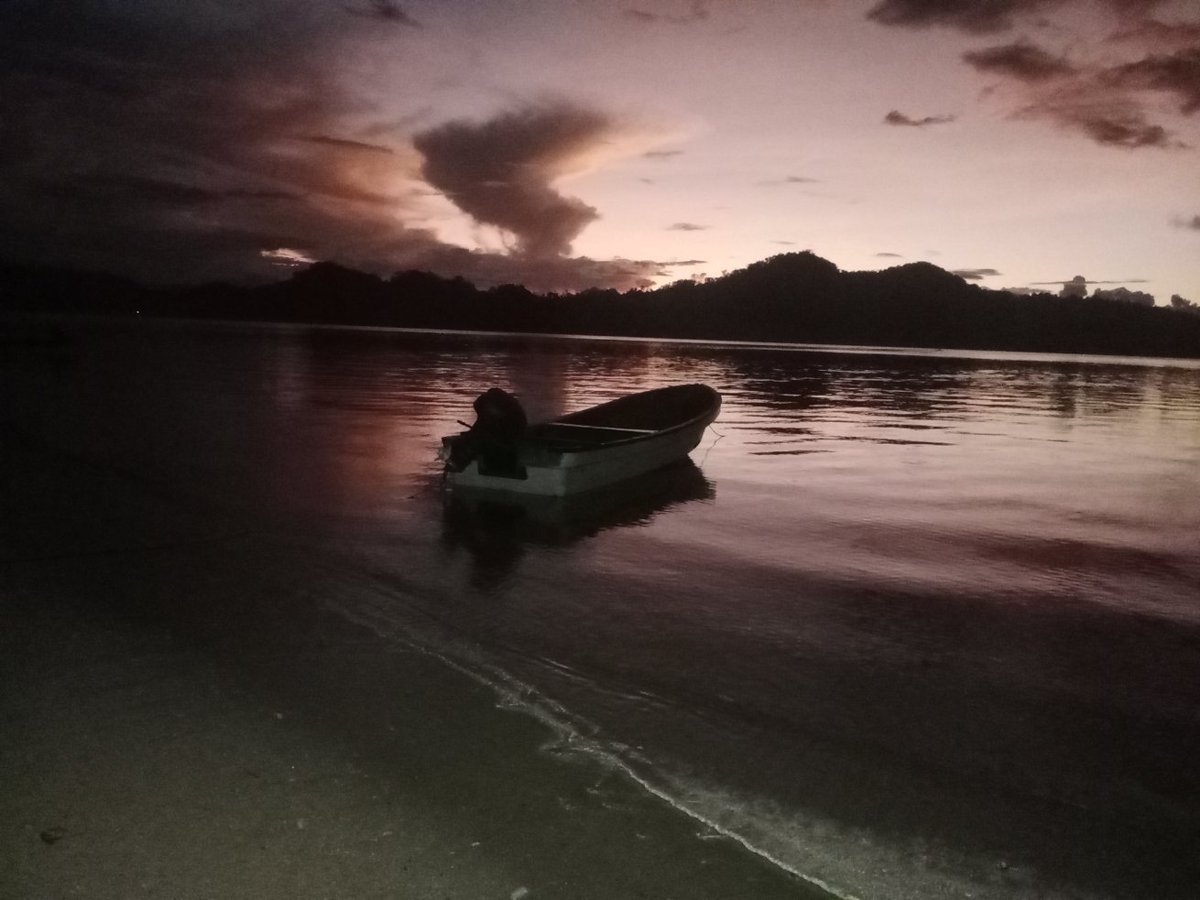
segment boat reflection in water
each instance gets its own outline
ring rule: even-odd
[[[465,549],[472,557],[472,585],[481,588],[495,587],[514,571],[529,546],[563,547],[613,528],[646,525],[666,511],[689,502],[713,500],[716,488],[695,464],[686,457],[678,463],[601,489],[563,497],[520,494],[494,490],[457,487],[446,492],[443,510],[443,546],[449,550]]]

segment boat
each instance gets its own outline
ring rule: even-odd
[[[495,391],[490,391],[476,402],[481,421],[465,432],[443,437],[439,456],[445,464],[445,478],[452,488],[475,488],[522,494],[565,496],[586,492],[651,472],[681,460],[698,445],[707,427],[717,418],[721,404],[720,393],[705,384],[685,384],[654,389],[625,396],[542,423],[504,429],[501,438],[479,433],[484,415],[479,403]]]

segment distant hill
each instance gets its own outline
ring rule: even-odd
[[[1165,356],[1200,358],[1200,316],[1187,311],[1092,298],[1067,298],[1046,294],[1023,296],[980,288],[930,263],[917,262],[875,272],[845,272],[810,252],[779,255],[702,283],[683,281],[652,290],[619,291],[594,289],[571,295],[537,295],[516,284],[480,289],[461,278],[445,278],[423,271],[406,271],[384,278],[327,262],[316,263],[275,284],[254,287],[214,284],[177,288],[151,288],[112,275],[23,266],[0,266],[0,308],[66,313],[161,316],[433,328],[949,348]]]

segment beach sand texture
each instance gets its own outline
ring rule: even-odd
[[[775,898],[820,895],[586,757],[554,752],[554,733],[530,717],[499,707],[494,692],[429,656],[401,648],[321,610],[321,573],[289,537],[186,506],[121,472],[59,452],[9,427],[3,439],[3,548],[0,552],[0,664],[3,726],[0,730],[0,896],[15,898],[540,898]]]

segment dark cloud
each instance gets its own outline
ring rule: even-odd
[[[1130,27],[1123,28],[1109,37],[1108,41],[1113,44],[1130,44],[1143,46],[1161,52],[1200,47],[1200,23],[1177,22],[1167,23],[1151,18],[1136,20]]]
[[[304,139],[310,142],[345,149],[382,153],[395,155],[395,150],[387,146],[349,139],[332,137],[325,135],[314,135]]]
[[[1031,286],[1055,285],[1065,289],[1069,287],[1081,287],[1085,289],[1090,285],[1113,284],[1118,285],[1147,283],[1148,279],[1142,278],[1109,279],[1103,280],[1089,279],[1083,276],[1077,275],[1070,278],[1061,278],[1048,281],[1036,282],[1030,282]]]
[[[1152,95],[1173,98],[1181,115],[1190,115],[1200,110],[1200,23],[1166,24],[1147,17],[1158,3],[1135,0],[1106,0],[1126,24],[1134,22],[1101,46],[1111,58],[1078,62],[1053,54],[1024,40],[965,53],[962,58],[976,70],[1005,79],[1015,118],[1046,120],[1083,135],[1101,145],[1130,149],[1184,147],[1158,118],[1164,115],[1164,107]],[[1170,52],[1157,52],[1129,60],[1129,48],[1145,40],[1172,37],[1175,43],[1164,41]]]
[[[1108,6],[1116,13],[1129,21],[1143,21],[1147,19],[1160,7],[1166,4],[1171,0],[1101,0],[1102,4]]]
[[[1129,148],[1152,147],[1166,147],[1172,144],[1166,131],[1163,127],[1146,123],[1138,117],[1132,118],[1124,121],[1103,116],[1091,117],[1084,115],[1072,118],[1060,116],[1060,121],[1077,125],[1098,144]]]
[[[952,274],[956,275],[966,280],[976,281],[981,280],[986,277],[997,276],[1003,274],[993,268],[977,268],[973,269],[968,269],[952,270]]]
[[[1018,118],[1049,119],[1065,128],[1081,132],[1098,144],[1129,149],[1150,147],[1163,148],[1177,145],[1163,126],[1150,123],[1140,107],[1119,97],[1106,97],[1084,85],[1081,90],[1038,98],[1015,114]]]
[[[156,4],[78,1],[67,19],[58,5],[0,4],[0,250],[7,258],[113,270],[155,281],[261,277],[271,272],[262,252],[288,246],[312,255],[379,267],[403,259],[435,239],[428,231],[403,225],[418,162],[412,151],[386,153],[354,138],[345,111],[361,109],[332,75],[349,39],[368,26],[332,7],[261,3],[200,10],[182,8],[167,16]]]
[[[406,267],[426,270],[447,276],[459,275],[482,287],[509,283],[522,284],[535,291],[576,292],[595,287],[623,290],[652,287],[656,279],[670,277],[671,267],[696,264],[692,261],[675,261],[633,260],[621,258],[597,260],[586,257],[528,257],[497,253],[474,251],[444,244],[431,243],[411,256]]]
[[[668,231],[678,231],[691,232],[698,231],[707,230],[710,226],[686,222],[678,222],[666,227]]]
[[[1139,60],[1110,68],[1103,72],[1100,77],[1103,82],[1116,88],[1134,91],[1153,91],[1174,94],[1179,99],[1181,113],[1190,114],[1200,110],[1200,45],[1170,54],[1148,56]]]
[[[1063,58],[1053,56],[1040,48],[1023,40],[1014,43],[965,53],[963,59],[979,71],[998,74],[1026,82],[1037,82],[1073,74],[1078,70]]]
[[[361,6],[346,6],[347,11],[355,15],[365,16],[410,27],[420,27],[420,23],[414,19],[398,4],[392,0],[369,0]]]
[[[655,13],[640,9],[628,9],[623,12],[625,16],[636,21],[648,24],[657,24],[661,23],[683,25],[707,20],[710,16],[709,4],[704,0],[693,0],[687,12],[679,15],[675,15]]]
[[[1145,306],[1155,306],[1155,297],[1147,292],[1137,291],[1132,291],[1124,287],[1118,287],[1113,289],[1098,289],[1093,292],[1092,298],[1097,299],[1130,303]]]
[[[1086,297],[1088,282],[1083,276],[1074,276],[1073,278],[1063,283],[1062,288],[1059,295],[1063,297]]]
[[[666,150],[648,151],[642,154],[643,158],[656,159],[665,159],[677,156],[682,155],[684,151],[676,149],[674,150]]]
[[[1175,223],[1176,227],[1192,230],[1200,231],[1200,214],[1194,215],[1191,219],[1181,218],[1176,220]]]
[[[1129,149],[1183,147],[1169,129],[1169,122],[1159,122],[1163,108],[1154,105],[1152,94],[1175,98],[1180,114],[1191,115],[1200,109],[1200,23],[1191,12],[1168,22],[1153,18],[1158,9],[1168,6],[1165,0],[1094,0],[1110,13],[1111,34],[1084,60],[1077,42],[1058,55],[1023,38],[1009,43],[965,52],[961,58],[976,71],[1001,78],[1000,90],[989,88],[990,95],[1009,98],[1014,118],[1047,120],[1102,145]],[[881,0],[870,9],[868,17],[887,25],[920,28],[942,26],[980,35],[1004,31],[1019,21],[1043,26],[1043,33],[1052,36],[1062,33],[1049,25],[1069,25],[1072,7],[1082,6],[1082,0]],[[893,112],[885,121],[897,125],[935,124],[940,118],[915,119]],[[1049,21],[1046,16],[1061,8],[1064,14],[1060,21]],[[1143,57],[1130,59],[1129,48],[1142,49]]]
[[[981,34],[998,32],[1011,28],[1015,17],[1058,5],[1065,0],[882,0],[869,11],[867,17],[884,25],[918,28],[936,26],[953,27],[970,33]]]
[[[868,11],[867,17],[883,25],[914,28],[949,27],[973,34],[987,34],[1010,30],[1019,19],[1029,19],[1041,25],[1040,16],[1056,8],[1071,5],[1072,0],[882,0]],[[1148,19],[1153,11],[1164,4],[1165,0],[1100,0],[1101,4],[1107,6],[1121,19],[1128,22],[1140,22]]]
[[[606,115],[560,102],[508,112],[483,122],[453,121],[414,136],[414,146],[425,157],[421,172],[425,179],[476,221],[503,229],[515,236],[517,252],[532,257],[564,256],[570,252],[570,244],[583,228],[598,217],[598,211],[577,198],[565,197],[552,188],[553,181],[610,138],[616,127]]]
[[[884,258],[903,258],[905,257],[901,254],[890,252],[879,252],[873,255],[877,257]]]
[[[98,200],[115,199],[127,204],[155,204],[178,208],[216,203],[228,200],[298,200],[300,195],[282,190],[237,188],[231,187],[212,189],[160,178],[109,173],[101,173],[93,175],[37,181],[36,185],[46,197],[69,202],[88,197],[93,202]]]
[[[884,123],[895,126],[922,127],[949,123],[955,121],[956,117],[952,115],[934,116],[928,116],[918,119],[913,118],[896,110],[892,110],[883,119]]]
[[[363,53],[361,37],[380,26],[367,15],[348,15],[340,4],[261,2],[165,10],[151,2],[76,1],[67,17],[61,5],[13,0],[0,6],[0,256],[7,259],[114,271],[155,282],[185,282],[220,278],[250,280],[277,277],[281,260],[327,259],[381,274],[410,267],[553,290],[646,285],[664,269],[658,262],[471,252],[442,242],[422,222],[421,158],[407,142],[389,146],[371,138],[404,132],[391,119],[374,118],[360,97],[349,94],[338,74],[345,59]],[[527,145],[524,157],[518,134],[495,127],[511,181],[527,186],[555,175],[557,160],[566,160],[572,133],[586,146],[601,117],[577,116]],[[570,236],[596,215],[591,208],[542,192],[552,230],[516,232],[530,248],[563,249]],[[356,8],[388,19],[392,5]]]

